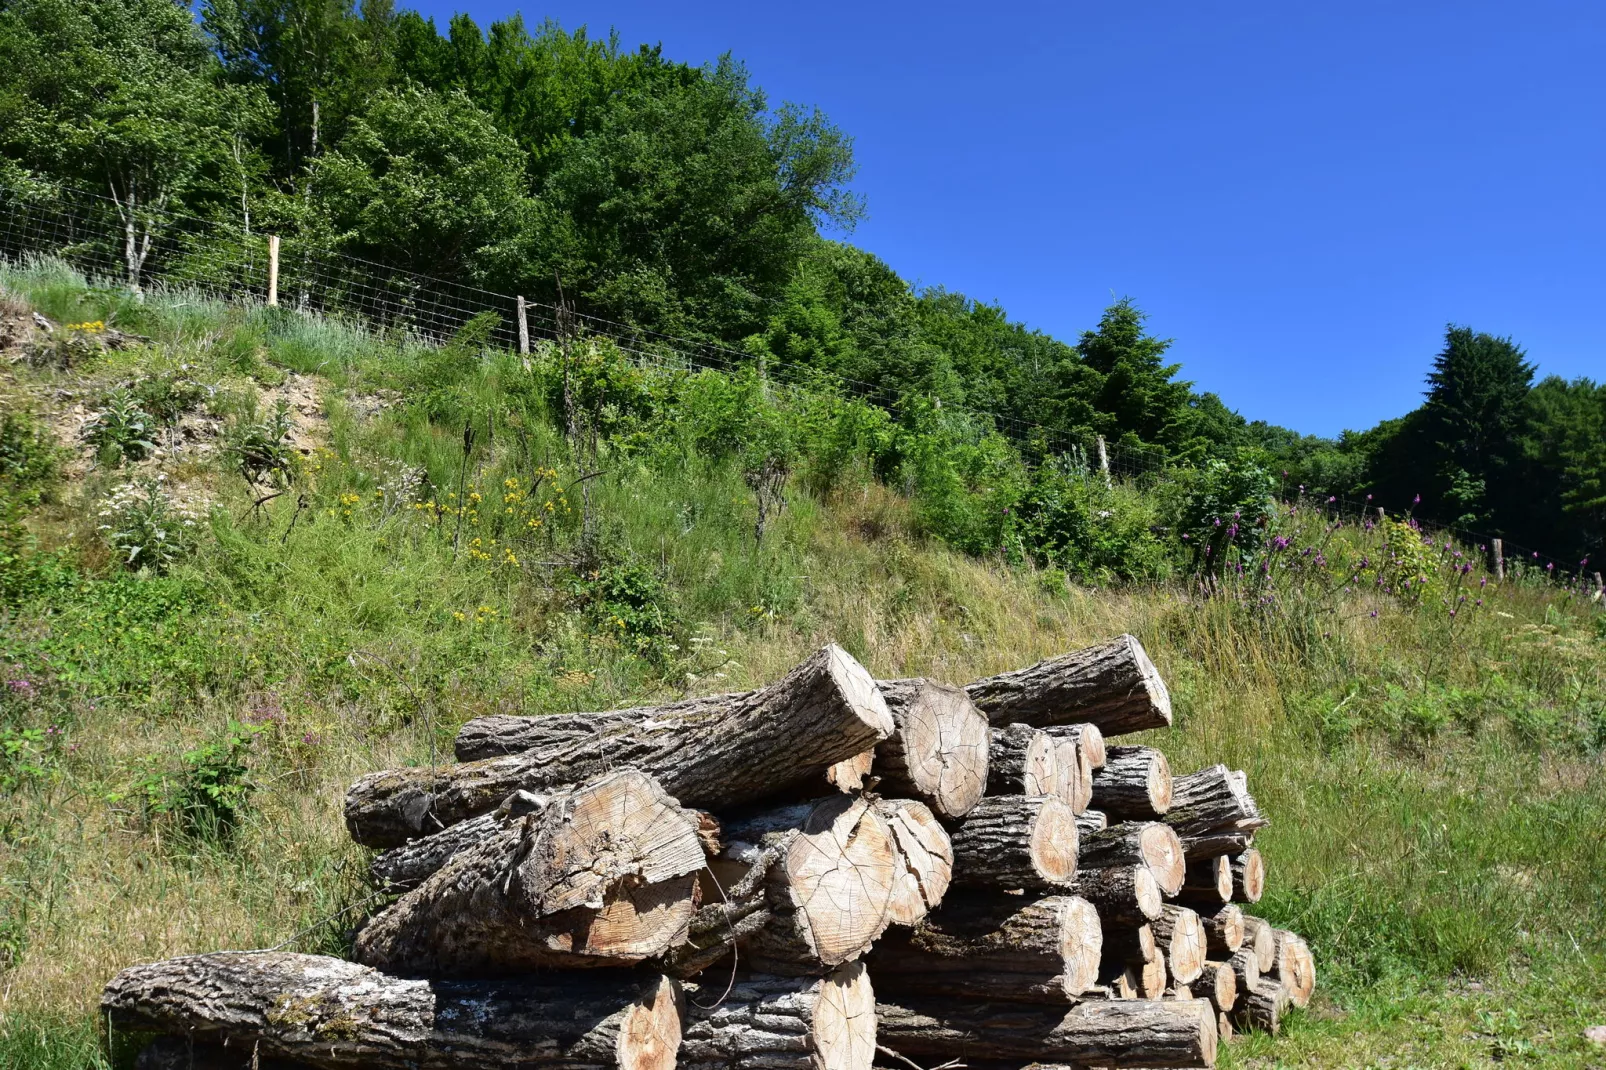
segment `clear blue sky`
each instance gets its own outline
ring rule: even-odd
[[[980,4],[548,2],[533,8],[518,0],[426,0],[419,9],[438,20],[465,9],[483,26],[514,11],[600,34],[616,27],[625,46],[661,42],[668,58],[700,64],[730,50],[772,98],[819,106],[854,139],[869,216],[852,237],[912,281],[1002,303],[1013,318],[1069,341],[1095,322],[1112,294],[1134,297],[1190,378],[1245,414],[1321,435],[1366,426],[1414,407],[1447,321],[1516,338],[1545,373],[1606,379],[1606,3],[1144,3]]]

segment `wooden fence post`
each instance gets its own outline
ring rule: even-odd
[[[1596,571],[1593,575],[1594,579],[1595,593],[1596,599],[1606,603],[1606,583],[1603,583],[1602,572]]]
[[[1097,435],[1096,440],[1096,448],[1101,472],[1107,487],[1111,486],[1111,480],[1107,450],[1105,440],[1102,435]]]
[[[1491,547],[1493,559],[1493,565],[1497,582],[1503,582],[1505,575],[1505,562],[1503,554],[1503,541],[1499,538],[1492,538]]]
[[[272,306],[278,306],[278,290],[280,239],[278,235],[269,235],[268,240],[268,249],[269,261],[268,266],[267,305]]]
[[[1380,506],[1376,508],[1377,517],[1379,526],[1381,526],[1386,519],[1386,509]]]
[[[521,295],[516,298],[517,306],[518,335],[519,353],[526,356],[529,354],[529,337],[525,297]]]

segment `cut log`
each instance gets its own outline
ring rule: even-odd
[[[1068,805],[1053,795],[1013,795],[984,797],[959,824],[952,836],[955,884],[1050,891],[1066,888],[1074,879],[1077,869],[1078,838],[1075,817]]]
[[[1140,964],[1131,964],[1138,981],[1137,991],[1139,999],[1161,999],[1164,993],[1168,976],[1168,969],[1163,952],[1157,950],[1153,958]]]
[[[1107,643],[1058,656],[1025,669],[975,681],[965,687],[968,695],[996,726],[1019,722],[1041,727],[1091,722],[1106,736],[1170,726],[1172,719],[1170,697],[1154,666],[1136,637],[1123,635]]]
[[[1183,886],[1177,897],[1186,905],[1193,906],[1202,913],[1212,913],[1231,900],[1233,887],[1231,862],[1226,855],[1197,859],[1189,856]]]
[[[1094,724],[1077,724],[1044,726],[1044,730],[1049,732],[1057,741],[1070,741],[1076,744],[1083,753],[1092,769],[1102,768],[1106,760],[1106,747],[1102,732]]]
[[[1238,951],[1243,944],[1245,936],[1244,917],[1241,909],[1235,904],[1226,904],[1213,914],[1207,915],[1202,914],[1200,919],[1205,935],[1209,953],[1224,960]]]
[[[140,1051],[133,1064],[133,1070],[309,1070],[309,1063],[263,1056],[258,1045],[247,1043],[229,1046],[222,1043],[212,1043],[189,1036],[161,1036],[150,1042]]]
[[[927,806],[921,802],[903,799],[891,800],[875,801],[874,806],[890,829],[900,862],[893,884],[888,915],[889,924],[914,926],[942,902],[952,878],[954,858],[950,837]]]
[[[879,941],[868,962],[882,992],[927,994],[972,999],[994,999],[1057,1003],[1075,1002],[1096,984],[1102,951],[1102,931],[1097,913],[1089,902],[1073,896],[1051,896],[1023,903],[1017,896],[981,895],[954,896],[913,931],[893,933]]]
[[[870,1070],[876,1047],[875,997],[863,963],[843,964],[822,978],[799,978],[758,975],[741,978],[727,990],[724,979],[703,986],[689,985],[689,1011],[679,1056],[679,1070]]]
[[[510,820],[543,811],[553,797],[551,793],[540,794],[521,791],[512,794],[494,811],[455,825],[379,854],[371,862],[370,871],[376,883],[382,888],[393,891],[407,891],[417,887],[459,853],[504,830]]]
[[[1258,902],[1263,894],[1265,875],[1264,864],[1261,853],[1256,849],[1250,848],[1230,860],[1233,885],[1233,899],[1239,902],[1254,904]]]
[[[1209,1000],[1218,1011],[1231,1012],[1236,1002],[1238,985],[1236,973],[1229,962],[1207,961],[1201,970],[1200,977],[1192,986],[1194,993]]]
[[[1235,1030],[1232,1024],[1229,1012],[1221,1011],[1217,1015],[1218,1040],[1224,1042],[1230,1040],[1235,1036]]]
[[[1308,1004],[1315,985],[1314,962],[1307,943],[1301,937],[1287,930],[1274,929],[1273,933],[1277,948],[1273,976],[1286,986],[1292,1004],[1302,1007]]]
[[[552,1066],[556,1070],[675,1070],[684,1005],[678,984],[664,977],[596,971],[553,978],[520,977],[494,981],[407,980],[331,957],[280,952],[226,953],[190,956],[126,969],[113,978],[102,994],[101,1013],[117,1029],[178,1035],[257,1052],[260,1058],[291,1060],[322,1068],[373,1068],[377,1070],[455,1070],[465,1065],[513,1070]]]
[[[1084,837],[1090,834],[1107,828],[1109,823],[1106,815],[1100,811],[1088,809],[1076,815],[1079,836]]]
[[[681,941],[697,905],[697,873],[706,865],[698,815],[679,806],[647,775],[626,769],[554,797],[541,811],[510,820],[511,824],[452,857],[445,866],[374,918],[359,934],[354,948],[357,961],[391,971],[446,976],[484,975],[556,966],[623,966],[658,955]]]
[[[1135,1000],[1140,998],[1138,992],[1139,982],[1136,972],[1125,963],[1107,958],[1101,962],[1098,988],[1108,992],[1108,998],[1123,1000]]]
[[[1093,781],[1093,769],[1084,750],[1075,740],[1056,736],[1052,730],[1043,729],[1055,747],[1056,765],[1053,792],[1071,805],[1074,811],[1079,814],[1087,810],[1091,802]]]
[[[1148,820],[1166,814],[1172,804],[1172,779],[1168,762],[1163,754],[1154,748],[1134,746],[1112,746],[1107,749],[1107,763],[1093,775],[1091,805],[1115,819]]]
[[[1247,789],[1245,774],[1227,769],[1226,765],[1216,765],[1207,769],[1173,778],[1171,807],[1163,819],[1176,830],[1186,852],[1193,858],[1240,854],[1248,849],[1255,832],[1269,824]]]
[[[968,1004],[900,996],[898,1004],[877,999],[878,1044],[913,1059],[1007,1060],[1118,1068],[1210,1067],[1215,1061],[1217,1038],[1215,1012],[1206,1001],[1097,1000],[1083,1003],[1069,1009],[1004,1002]]]
[[[1234,1016],[1235,1023],[1242,1028],[1255,1028],[1273,1034],[1280,1031],[1282,1017],[1290,1004],[1289,990],[1282,982],[1269,978],[1263,978],[1246,992],[1241,992]]]
[[[828,787],[846,793],[856,793],[863,790],[871,773],[876,753],[874,749],[867,750],[838,762],[825,769],[825,779]]]
[[[1151,923],[1160,951],[1164,954],[1171,983],[1188,985],[1198,978],[1206,958],[1206,938],[1197,913],[1190,909],[1173,905],[1163,907],[1162,916]]]
[[[1173,981],[1164,992],[1163,998],[1170,1000],[1191,1000],[1196,998],[1191,986],[1177,983]]]
[[[1261,974],[1258,957],[1254,948],[1246,944],[1230,958],[1228,963],[1237,982],[1237,990],[1239,998],[1260,980]]]
[[[1014,795],[1053,795],[1058,785],[1057,750],[1054,740],[1041,730],[1022,724],[1015,724],[990,731],[986,794],[995,796]]]
[[[829,767],[873,747],[892,733],[894,724],[873,678],[843,650],[831,644],[810,657],[778,683],[756,691],[694,700],[622,714],[598,715],[604,729],[593,735],[536,743],[514,754],[434,768],[409,768],[374,774],[358,780],[347,793],[345,817],[353,838],[368,846],[391,847],[493,809],[513,791],[584,782],[605,770],[632,766],[658,779],[668,793],[687,806],[720,810],[821,779]],[[513,718],[537,727],[547,718]]]
[[[1175,896],[1181,888],[1185,877],[1185,857],[1176,836],[1169,826],[1158,822],[1123,822],[1083,838],[1079,845],[1079,864],[1091,868],[1105,868],[1111,866],[1141,864],[1149,867],[1163,895]]]
[[[1267,921],[1244,913],[1243,918],[1245,937],[1244,946],[1253,949],[1261,974],[1271,974],[1276,971],[1278,961],[1276,951],[1277,945],[1273,928]]]
[[[951,820],[964,816],[982,796],[987,785],[989,765],[989,729],[987,720],[961,689],[923,679],[878,681],[897,730],[876,748],[876,768],[882,794],[889,797],[909,797],[925,802],[940,819]]]
[[[1076,879],[1068,890],[1093,904],[1106,928],[1135,928],[1159,917],[1163,906],[1162,894],[1152,872],[1145,865],[1124,865],[1098,869],[1079,869]]]
[[[1146,963],[1155,959],[1159,951],[1159,944],[1150,924],[1145,923],[1135,927],[1105,929],[1103,936],[1104,956],[1108,959],[1134,965]]]

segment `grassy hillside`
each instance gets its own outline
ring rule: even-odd
[[[95,997],[110,973],[131,962],[194,951],[279,945],[338,953],[374,897],[338,814],[343,787],[359,772],[448,754],[456,725],[482,713],[593,709],[771,681],[813,647],[835,638],[879,675],[924,674],[960,682],[1128,630],[1141,638],[1172,685],[1177,724],[1151,737],[1181,771],[1222,760],[1243,769],[1273,824],[1262,836],[1270,887],[1263,913],[1309,936],[1319,967],[1318,1001],[1277,1041],[1252,1036],[1224,1050],[1223,1066],[1575,1066],[1606,1061],[1582,1031],[1606,1020],[1606,951],[1599,875],[1606,870],[1606,613],[1541,581],[1490,584],[1458,549],[1429,546],[1403,526],[1338,528],[1310,506],[1278,519],[1291,544],[1264,550],[1269,580],[1226,578],[1210,592],[1182,577],[1116,586],[1071,583],[1062,572],[953,551],[846,424],[860,418],[829,398],[773,398],[764,383],[617,368],[591,346],[570,387],[607,389],[578,403],[580,433],[566,436],[558,358],[484,353],[469,336],[435,351],[265,309],[237,310],[176,294],[140,304],[51,268],[0,272],[5,511],[0,556],[5,686],[0,696],[0,1067],[101,1066]],[[742,450],[758,411],[808,430],[790,463],[785,502],[755,542],[757,503]],[[1123,509],[1158,511],[1156,494],[1117,488]],[[28,327],[32,310],[75,329],[46,337]],[[106,324],[144,337],[114,349]]]

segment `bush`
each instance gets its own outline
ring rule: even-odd
[[[1041,565],[1063,568],[1066,572],[1094,582],[1155,580],[1169,572],[1167,549],[1154,531],[1156,515],[1151,499],[1131,489],[1110,483],[1090,472],[1086,464],[1064,459],[1047,461],[1034,473],[1031,485],[1020,504],[1018,533],[1022,554]]]
[[[119,387],[109,394],[103,408],[95,414],[84,432],[85,440],[96,448],[98,462],[107,467],[119,467],[126,461],[140,461],[157,449],[152,437],[156,424],[151,415],[142,409],[131,392]]]
[[[1243,451],[1232,461],[1211,458],[1202,468],[1181,472],[1182,493],[1175,526],[1192,559],[1193,572],[1221,577],[1232,566],[1249,564],[1263,544],[1277,507],[1275,478],[1257,452]]]
[[[183,754],[178,771],[151,771],[133,786],[148,821],[172,821],[183,835],[215,843],[227,842],[233,835],[246,815],[255,786],[251,779],[248,758],[255,731],[248,727],[231,721],[225,738]]]
[[[163,573],[192,550],[195,542],[196,516],[191,508],[171,502],[164,488],[165,475],[125,484],[106,499],[98,513],[102,521],[99,527],[107,543],[130,569]]]
[[[24,506],[32,506],[47,498],[53,483],[58,474],[62,451],[55,445],[48,432],[26,412],[0,412],[0,496],[8,497]]]

